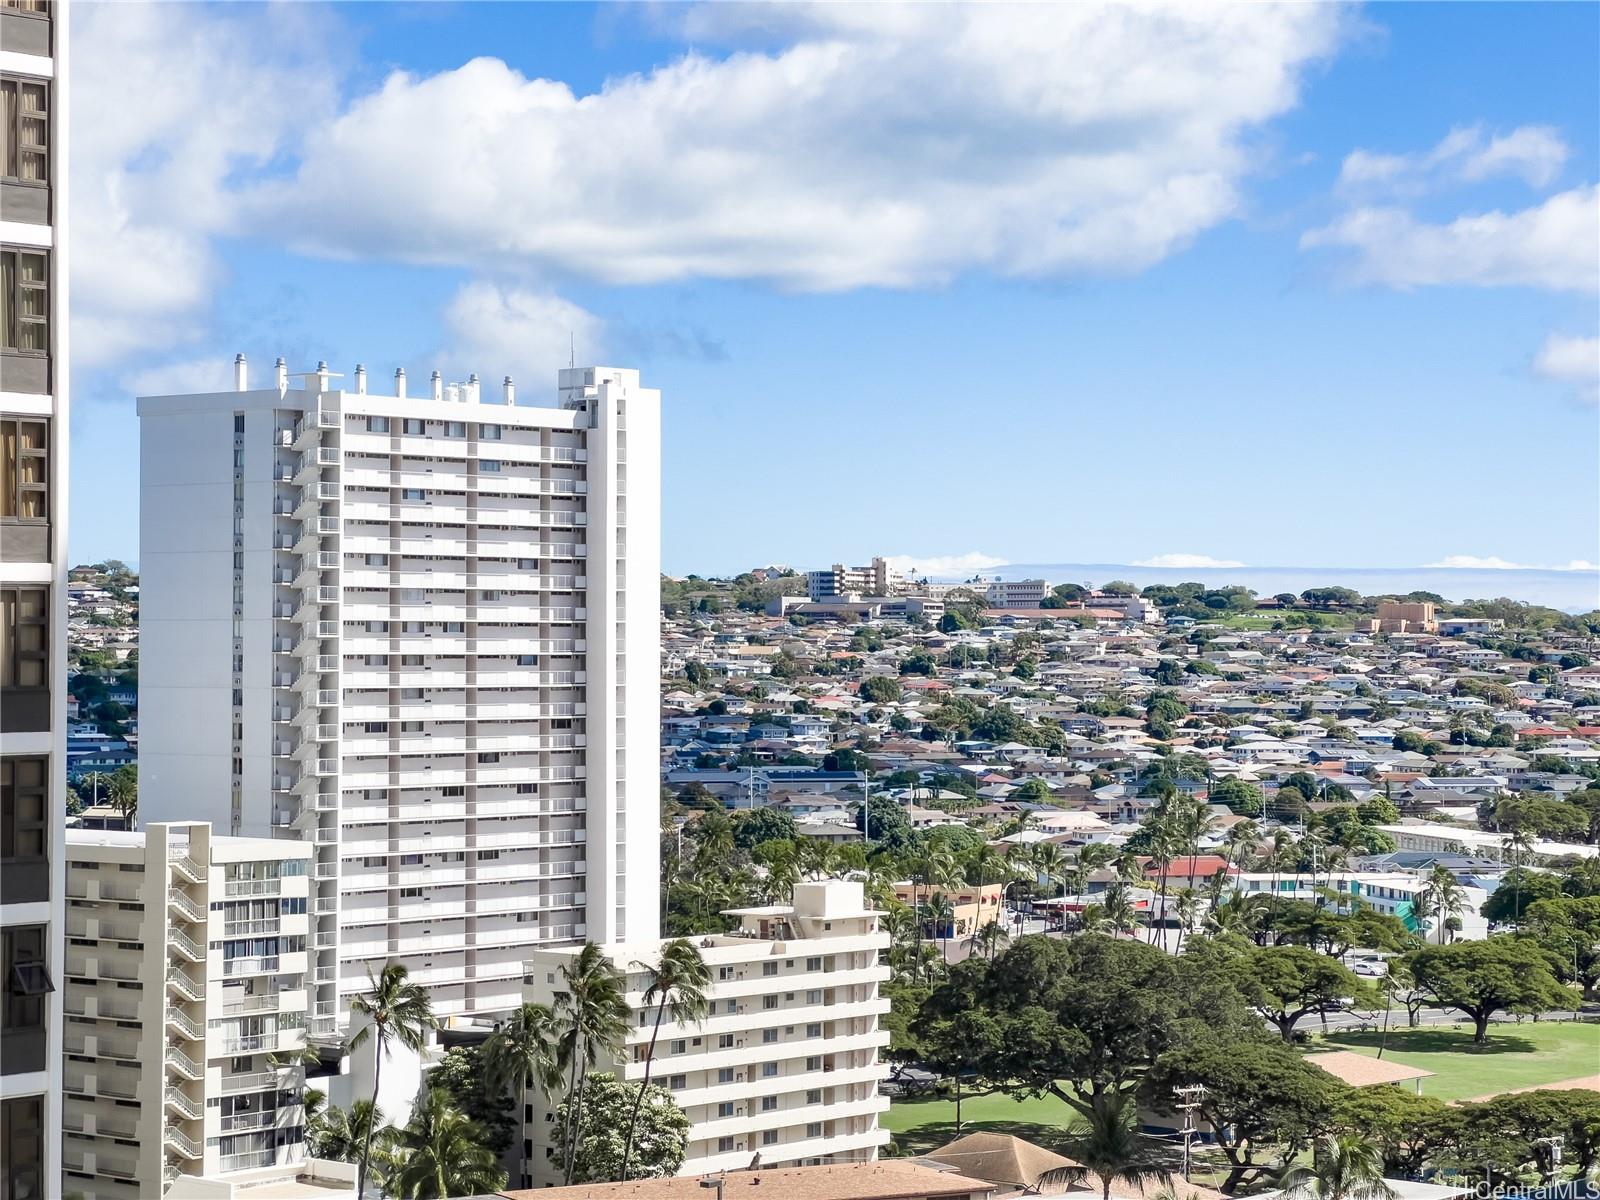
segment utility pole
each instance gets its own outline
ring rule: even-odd
[[[1173,1088],[1177,1100],[1175,1108],[1183,1114],[1183,1125],[1180,1131],[1183,1141],[1183,1161],[1182,1172],[1186,1183],[1190,1182],[1191,1166],[1191,1142],[1196,1131],[1194,1115],[1207,1089],[1204,1085],[1190,1085]]]

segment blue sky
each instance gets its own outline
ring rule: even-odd
[[[572,332],[582,357],[638,367],[664,397],[664,565],[677,573],[898,554],[965,565],[1053,561],[1414,566],[1449,561],[1557,566],[1600,559],[1600,254],[1595,182],[1600,175],[1600,5],[1557,4],[1184,9],[624,7],[501,4],[82,7],[75,67],[73,555],[137,559],[135,393],[222,386],[233,352],[333,368],[517,376],[523,394],[548,392]],[[119,107],[114,71],[133,78],[146,103]],[[178,35],[191,69],[169,70]]]

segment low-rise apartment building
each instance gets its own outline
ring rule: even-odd
[[[119,1200],[175,1194],[225,1196],[232,1181],[287,1187],[306,1170],[302,1106],[306,1012],[308,844],[284,839],[213,837],[208,823],[155,823],[142,831],[70,830],[67,842],[63,1194]]]
[[[1314,876],[1259,872],[1238,872],[1232,886],[1244,895],[1275,895],[1282,899],[1321,900],[1329,888],[1350,896],[1364,908],[1400,919],[1412,931],[1438,940],[1437,912],[1417,912],[1416,898],[1428,885],[1428,872],[1333,872]],[[1477,940],[1488,936],[1488,922],[1479,914],[1490,893],[1472,885],[1461,885],[1462,909],[1453,916],[1460,926],[1449,935],[1456,940]]]
[[[745,1169],[759,1154],[762,1167],[872,1161],[890,1134],[878,1124],[889,1101],[877,1093],[884,1071],[878,1054],[891,1037],[879,1020],[890,1004],[878,991],[890,972],[878,961],[890,938],[879,927],[881,913],[866,907],[860,882],[833,880],[795,884],[792,904],[729,911],[740,923],[734,932],[692,937],[711,972],[709,1014],[697,1025],[663,1021],[655,1049],[651,1080],[668,1090],[691,1122],[682,1174]],[[642,995],[649,981],[642,964],[658,961],[663,941],[607,946],[611,960],[626,976],[626,997],[634,1013],[621,1062],[600,1062],[596,1068],[631,1082],[644,1079],[655,1014]],[[543,1095],[525,1096],[523,1183],[527,1187],[559,1182],[559,1168],[548,1157],[557,1126]],[[563,991],[562,970],[582,947],[540,948],[527,965],[525,1001],[552,1005]]]
[[[904,904],[921,906],[927,926],[927,935],[939,939],[967,937],[992,921],[1004,921],[1004,885],[996,883],[945,888],[922,886],[908,880],[893,884],[896,899]],[[950,914],[947,920],[936,921],[931,907],[940,896],[950,904]]]
[[[899,572],[884,557],[875,557],[869,566],[849,568],[837,563],[826,569],[807,572],[808,595],[811,601],[818,602],[852,596],[892,597],[900,593],[904,581]]]
[[[989,608],[1038,608],[1049,592],[1048,584],[1042,578],[1021,580],[993,580],[988,582],[985,588],[985,602]]]

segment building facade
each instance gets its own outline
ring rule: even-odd
[[[51,1195],[61,1170],[61,914],[64,880],[62,815],[65,811],[67,460],[68,405],[67,48],[65,8],[42,0],[7,0],[0,8],[0,111],[5,124],[0,161],[0,1200]]]
[[[837,563],[826,569],[807,572],[808,595],[813,603],[861,596],[890,597],[899,595],[905,583],[899,573],[884,557],[875,557],[868,566],[851,568]]]
[[[866,907],[860,882],[834,881],[796,883],[792,905],[731,911],[740,923],[736,932],[692,937],[711,972],[709,1015],[697,1025],[662,1021],[651,1072],[652,1083],[667,1089],[691,1122],[682,1175],[748,1168],[758,1155],[762,1167],[870,1161],[890,1135],[878,1122],[889,1101],[877,1093],[884,1071],[879,1055],[891,1036],[880,1020],[890,1004],[878,991],[890,972],[878,959],[890,939],[878,926],[881,914]],[[626,972],[626,995],[633,1013],[622,1059],[597,1065],[630,1082],[644,1079],[655,1014],[642,995],[649,982],[638,964],[658,960],[662,943],[655,940],[605,948],[619,971]],[[538,1186],[561,1181],[548,1152],[559,1134],[542,1094],[525,1095],[523,1185]],[[579,951],[574,947],[536,951],[527,965],[526,1001],[553,1005],[563,989],[562,969]]]
[[[281,839],[212,837],[209,825],[153,823],[141,832],[70,830],[67,836],[63,1194],[115,1200],[160,1196],[183,1177],[220,1177],[285,1168],[290,1177],[305,1160],[303,1112],[308,916],[310,845]]]
[[[1025,580],[995,580],[987,582],[984,593],[986,605],[991,608],[1038,608],[1049,593],[1049,586],[1044,579],[1029,579]]]
[[[600,367],[560,371],[558,404],[520,405],[509,378],[497,403],[482,402],[476,378],[446,387],[436,373],[422,396],[409,395],[402,371],[388,395],[369,393],[362,368],[346,391],[324,367],[291,381],[281,362],[268,386],[252,390],[241,359],[233,392],[141,399],[141,775],[149,815],[201,817],[232,833],[298,838],[311,844],[312,1032],[331,1038],[348,1023],[348,1001],[387,960],[403,962],[445,1021],[510,1010],[520,1001],[522,966],[533,946],[585,938],[605,942],[655,937],[658,923],[659,393],[640,387],[638,372]]]

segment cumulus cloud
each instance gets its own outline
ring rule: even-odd
[[[1531,186],[1544,187],[1553,181],[1569,156],[1569,149],[1556,131],[1548,126],[1521,126],[1503,135],[1489,136],[1481,125],[1453,130],[1429,151],[1405,154],[1377,153],[1360,148],[1348,154],[1341,167],[1338,184],[1344,188],[1382,188],[1403,192],[1416,192],[1447,182],[1476,182],[1503,174],[1519,178]]]
[[[769,49],[736,49],[720,58],[694,52],[648,73],[612,79],[596,94],[577,96],[562,82],[527,77],[492,57],[426,76],[399,71],[309,133],[297,171],[252,196],[251,219],[307,252],[572,273],[614,284],[697,278],[756,279],[803,290],[936,284],[973,269],[1021,277],[1139,270],[1166,257],[1238,210],[1241,179],[1252,168],[1251,133],[1295,104],[1301,70],[1336,47],[1345,18],[1339,6],[805,6],[774,11],[716,4],[674,17],[708,39],[742,39],[757,15]]]
[[[932,556],[895,555],[886,557],[886,561],[898,571],[905,575],[919,577],[968,577],[978,572],[1006,565],[1008,560],[979,552],[969,552],[964,554]]]
[[[1551,334],[1534,357],[1533,370],[1537,376],[1571,387],[1578,398],[1589,404],[1600,404],[1600,337],[1586,337]]]
[[[145,356],[192,340],[203,332],[206,306],[223,273],[212,237],[237,229],[237,201],[254,173],[271,168],[288,145],[292,129],[319,121],[333,101],[333,78],[315,47],[324,42],[317,13],[302,6],[199,8],[189,5],[87,5],[75,12],[72,163],[74,361],[90,368],[136,352]]]
[[[1571,560],[1564,564],[1529,564],[1513,562],[1496,556],[1450,555],[1438,561],[1424,564],[1426,568],[1470,569],[1489,570],[1539,570],[1583,572],[1600,570],[1600,564],[1578,559]]]
[[[553,389],[557,370],[567,365],[574,351],[581,362],[597,362],[604,358],[606,331],[601,319],[554,293],[478,279],[461,286],[442,311],[448,348],[438,355],[450,377],[464,379],[473,371],[482,376],[485,396],[491,396],[505,374],[518,381],[520,394]]]
[[[1600,189],[1592,185],[1558,193],[1538,205],[1511,213],[1497,211],[1463,216],[1444,225],[1419,221],[1405,210],[1389,207],[1361,207],[1322,228],[1306,232],[1300,239],[1301,248],[1332,248],[1352,253],[1343,270],[1350,282],[1406,289],[1433,285],[1526,286],[1561,291],[1600,291]]]
[[[1129,565],[1148,568],[1171,568],[1178,569],[1201,568],[1237,568],[1245,566],[1244,562],[1217,558],[1203,554],[1167,553],[1140,560],[1136,560]]]

